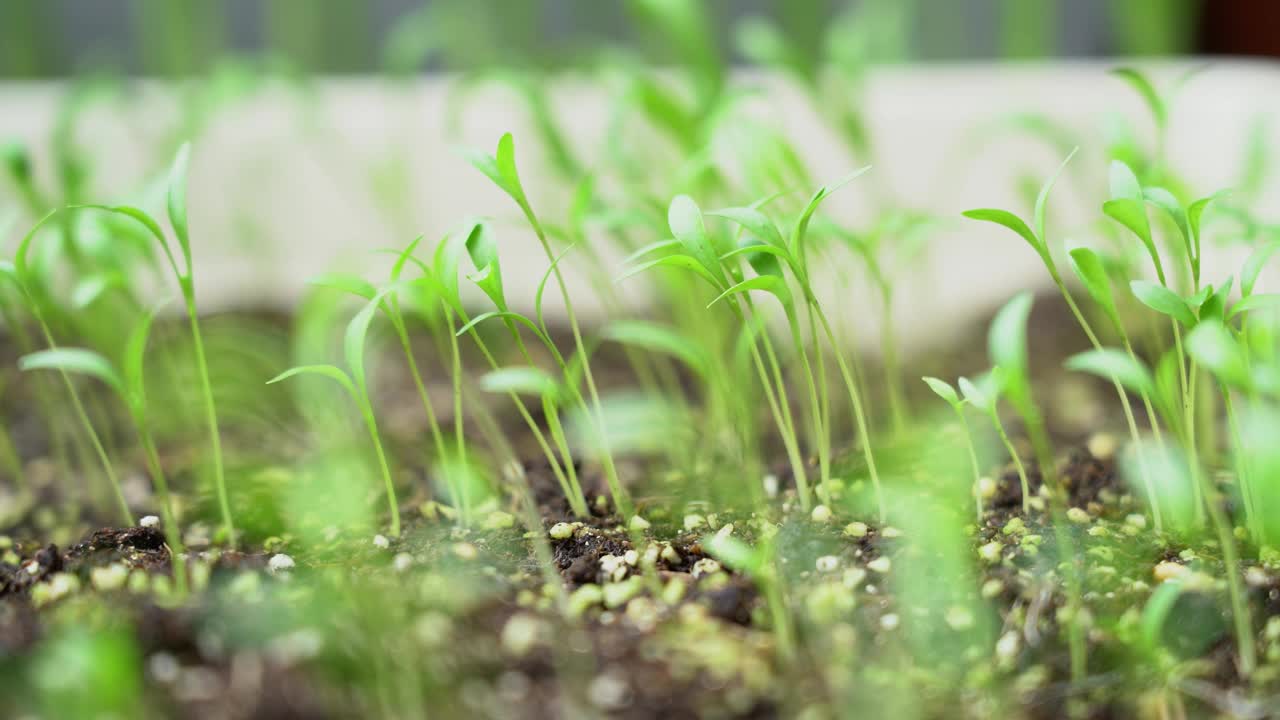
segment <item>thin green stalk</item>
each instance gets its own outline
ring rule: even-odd
[[[1140,396],[1149,420],[1149,424],[1158,447],[1163,451],[1166,447],[1162,431],[1150,397],[1150,393],[1143,391]],[[1121,328],[1120,335],[1124,349],[1131,359],[1138,363],[1138,358],[1126,332]]]
[[[886,512],[883,492],[871,444],[870,434],[861,396],[844,356],[837,343],[836,337],[827,318],[819,305],[814,301],[814,309],[837,361],[838,366],[850,397],[859,434],[862,440],[863,453],[873,485],[878,509],[878,518],[881,523],[885,522]]]
[[[829,467],[832,461],[832,427],[830,395],[827,386],[827,371],[817,326],[816,315],[811,304],[806,303],[806,312],[809,328],[809,333],[815,357],[815,371],[818,382],[819,400],[819,415],[824,431],[818,434],[820,460],[825,456],[828,467],[822,474],[822,482],[818,490],[823,502],[830,504],[831,500],[829,487],[830,475]]]
[[[1076,320],[1083,330],[1095,350],[1102,351],[1102,346],[1090,323],[1086,319],[1054,266],[1049,265],[1050,274]],[[1162,532],[1162,518],[1154,483],[1145,453],[1140,453],[1138,458],[1140,472],[1152,512],[1156,533]],[[1142,440],[1135,421],[1128,395],[1117,378],[1113,376],[1111,380],[1114,388],[1120,400],[1134,447],[1141,447]],[[1147,409],[1151,414],[1151,406],[1144,393],[1144,401],[1147,401]],[[1150,414],[1151,422],[1154,428],[1156,422],[1155,415]]]
[[[1198,467],[1200,462],[1199,452],[1196,441],[1196,434],[1194,422],[1194,380],[1197,370],[1195,361],[1188,359],[1184,349],[1180,328],[1176,320],[1170,319],[1173,328],[1183,402],[1184,443],[1189,456],[1188,460],[1192,467]],[[1203,524],[1205,517],[1204,507],[1207,499],[1199,483],[1194,483],[1193,488],[1194,503],[1196,510],[1196,524]],[[1183,366],[1186,359],[1189,367]]]
[[[761,328],[759,345],[764,351],[763,359],[767,360],[767,364],[770,371],[779,412],[778,418],[784,425],[784,445],[789,444],[787,448],[789,455],[793,455],[792,464],[802,509],[807,512],[812,506],[812,496],[808,478],[807,466],[799,445],[799,436],[795,428],[795,421],[785,380],[781,371],[781,366],[769,335],[767,328]],[[754,311],[754,306],[749,299],[744,299],[744,305]],[[769,383],[769,375],[762,377],[764,383]],[[753,350],[757,347],[754,338],[752,344]],[[745,322],[745,311],[742,316]]]
[[[390,532],[393,537],[399,537],[401,529],[400,516],[394,484],[385,452],[380,437],[372,406],[367,397],[361,392],[359,398],[360,408],[373,445],[386,490],[391,517],[391,525]]]
[[[548,444],[544,434],[529,412],[522,399],[516,393],[508,393],[519,414],[529,428],[541,450],[551,466],[552,471],[568,500],[572,511],[577,517],[585,517],[589,515],[586,501],[580,489],[567,447],[562,447],[568,465],[567,472],[562,466],[555,453]],[[474,327],[469,333],[492,369],[498,370],[501,366]]]
[[[607,435],[603,409],[578,320],[571,301],[568,289],[545,232],[528,203],[524,201],[521,205],[549,261],[560,292],[573,337],[576,351],[583,358],[582,369],[595,415],[597,435],[601,445],[601,456],[607,482],[617,510],[625,517],[633,516],[634,510],[629,495],[620,482]]]
[[[389,298],[392,311],[392,324],[403,350],[412,379],[427,416],[429,430],[439,458],[445,457],[444,441],[438,419],[423,380],[412,349],[409,335],[399,308],[398,302],[393,295]]]
[[[1223,399],[1235,455],[1237,479],[1247,518],[1247,523],[1255,543],[1261,544],[1266,536],[1265,517],[1258,511],[1259,503],[1248,467],[1248,458],[1230,389],[1226,386],[1220,384],[1220,389]]]
[[[566,475],[564,487],[567,491],[572,491],[574,497],[582,497],[583,512],[588,513],[585,496],[582,491],[572,451],[560,426],[557,407],[548,408],[544,402],[544,414],[547,418],[548,427],[557,450],[561,456]],[[531,367],[536,367],[534,360],[518,329],[513,321],[506,319],[505,323],[524,362]],[[584,414],[590,415],[591,411],[579,389],[575,387],[568,388]],[[557,349],[552,346],[548,347],[564,378],[568,378],[567,365]],[[498,367],[494,362],[494,370]],[[553,421],[557,427],[552,427]]]
[[[452,368],[454,427],[456,450],[458,461],[464,468],[467,464],[467,453],[465,439],[462,394],[463,371],[453,312],[446,306],[444,310],[449,333],[450,353]],[[463,487],[461,492],[455,487],[453,492],[455,501],[459,506],[464,527],[469,524],[471,515],[471,500],[468,486]]]
[[[98,434],[91,421],[68,373],[64,370],[59,370],[77,418],[88,436],[94,452],[112,488],[117,505],[126,526],[131,526],[135,524],[118,477]],[[37,320],[40,325],[47,344],[51,350],[58,347],[47,324],[37,315]]]
[[[1024,514],[1030,514],[1030,487],[1028,477],[1024,466],[1015,447],[1008,436],[993,402],[990,412],[990,415],[994,426],[1014,465],[1018,475],[1022,492],[1022,507]]]
[[[1256,668],[1257,656],[1250,609],[1242,585],[1239,559],[1231,522],[1222,507],[1222,499],[1216,487],[1209,481],[1198,464],[1192,464],[1191,469],[1207,500],[1208,513],[1218,535],[1218,540],[1222,550],[1237,645],[1240,655],[1240,673],[1247,678]]]
[[[980,525],[984,514],[984,505],[981,488],[981,470],[971,429],[963,410],[962,406],[956,406],[955,411],[960,420],[964,435],[974,477],[973,488],[977,510],[977,520]]]
[[[218,419],[198,317],[193,291],[189,283],[183,282],[183,288],[192,335],[198,374],[200,378],[206,422],[208,427],[211,454],[214,463],[215,485],[221,514],[229,546],[234,549],[236,545],[236,533],[231,512],[226,482]]]
[[[144,449],[156,489],[160,498],[161,510],[165,526],[167,544],[170,546],[175,586],[180,597],[185,597],[187,590],[187,579],[184,554],[185,550],[176,516],[174,512],[166,476],[162,468],[155,442],[146,424],[146,418],[139,415],[134,417]]]
[[[789,312],[788,322],[796,349],[799,354],[811,407],[811,420],[813,424],[820,471],[819,497],[824,502],[829,502],[830,481],[829,430],[822,417],[822,402],[819,395],[805,345],[798,324],[798,319]]]
[[[807,474],[789,411],[780,404],[768,371],[754,335],[750,340],[749,347],[753,361],[771,413],[779,430],[799,492],[803,508],[807,510],[806,502],[808,495]],[[736,302],[731,304],[740,323],[750,331],[745,313]]]

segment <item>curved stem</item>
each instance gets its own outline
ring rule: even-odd
[[[1030,487],[1025,468],[1015,447],[1008,436],[997,411],[993,403],[990,413],[993,424],[1014,465],[1019,478],[1022,494],[1022,507],[1024,514],[1030,514]]]
[[[815,303],[814,309],[834,354],[853,406],[855,419],[862,442],[864,459],[867,465],[876,497],[879,522],[884,523],[886,515],[884,496],[872,448],[867,420],[862,401],[856,382],[840,349],[830,324],[820,306]]]
[[[236,533],[231,512],[225,474],[218,419],[200,327],[193,293],[188,284],[184,283],[184,292],[193,340],[193,345],[204,404],[205,418],[209,434],[210,450],[214,466],[214,481],[221,515],[229,546],[234,549],[236,545]]]
[[[375,452],[381,473],[383,477],[391,516],[391,525],[390,532],[393,537],[400,537],[400,516],[396,494],[393,481],[372,408],[368,398],[361,392],[359,403]]]

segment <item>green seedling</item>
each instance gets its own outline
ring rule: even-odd
[[[1025,467],[1018,452],[1008,435],[999,415],[998,404],[1003,390],[1003,373],[996,367],[976,381],[972,381],[964,377],[959,378],[958,383],[964,401],[988,416],[1008,454],[1019,479],[1024,513],[1030,513],[1030,485]]]
[[[1033,221],[1031,226],[1013,213],[997,209],[985,209],[966,211],[964,215],[972,219],[993,223],[1013,231],[1029,244],[1040,258],[1054,283],[1095,350],[1102,350],[1102,345],[1092,327],[1076,303],[1072,294],[1066,285],[1053,257],[1046,230],[1046,216],[1048,196],[1058,177],[1074,155],[1074,150],[1059,168],[1042,186],[1036,200],[1033,211]],[[1140,440],[1128,397],[1118,379],[1111,378],[1113,386],[1121,402],[1129,427],[1132,440],[1137,444]],[[1100,292],[1104,286],[1092,278],[1085,286]],[[1155,422],[1154,413],[1150,418]]]
[[[982,520],[984,513],[981,485],[981,472],[977,456],[976,448],[971,430],[963,408],[967,399],[962,399],[955,388],[947,382],[937,378],[929,377],[922,378],[932,391],[947,403],[955,413],[961,424],[971,464],[973,475],[973,482],[972,491],[976,504],[978,522]],[[1029,488],[1025,478],[1025,472],[1020,475],[1023,485],[1023,494],[1025,499]],[[999,429],[1004,440],[1003,428]],[[998,427],[998,417],[996,421]]]
[[[6,262],[0,264],[0,274],[8,279],[19,288],[23,302],[37,323],[50,350],[59,349],[43,309],[44,305],[39,301],[36,289],[40,284],[28,261],[32,243],[39,232],[59,214],[53,211],[43,217],[24,237],[20,243],[12,265]],[[88,438],[96,459],[102,468],[110,486],[123,521],[127,525],[134,525],[133,517],[124,496],[121,484],[103,443],[67,371],[58,370],[71,402],[76,418]]]
[[[898,211],[885,214],[870,231],[862,233],[849,232],[831,223],[825,223],[822,228],[834,231],[863,262],[872,283],[878,291],[881,301],[881,348],[888,392],[889,405],[895,433],[900,436],[906,429],[909,414],[897,350],[898,345],[893,311],[895,291],[889,260],[893,260],[900,264],[908,263],[925,249],[928,233],[936,224],[933,218],[920,213]]]
[[[724,255],[721,260],[744,254],[758,276],[736,284],[755,282],[777,287],[786,287],[783,270],[789,271],[801,291],[808,326],[815,343],[821,331],[836,359],[839,371],[849,396],[861,442],[864,457],[874,486],[879,517],[884,518],[885,506],[862,395],[850,364],[843,353],[830,322],[818,300],[811,283],[807,257],[807,235],[815,214],[825,200],[836,191],[870,169],[865,167],[853,172],[836,182],[819,188],[796,219],[785,239],[768,218],[755,207],[733,208],[715,213],[737,224],[756,241],[741,244],[739,248]],[[817,384],[819,407],[825,407],[829,404],[825,382]],[[792,323],[793,340],[802,352],[803,347],[797,323]],[[693,243],[687,244],[693,256],[706,252]],[[715,277],[707,264],[700,260],[714,284]],[[826,438],[825,433],[818,433],[820,439]],[[731,288],[725,287],[721,292],[728,292]]]
[[[298,375],[317,375],[327,377],[339,384],[356,404],[368,431],[375,453],[384,483],[390,515],[390,534],[399,538],[401,528],[399,506],[388,462],[381,439],[368,388],[365,366],[365,342],[372,319],[386,295],[384,291],[376,295],[356,314],[347,326],[343,344],[345,360],[351,374],[334,365],[313,365],[291,368],[271,379],[267,384],[273,384]]]
[[[90,208],[130,218],[144,226],[162,249],[181,291],[191,331],[197,374],[200,380],[202,397],[213,465],[215,487],[224,528],[228,542],[234,548],[236,540],[236,531],[231,513],[217,413],[196,302],[194,267],[187,216],[186,191],[190,146],[184,143],[177,153],[170,172],[167,199],[168,216],[182,259],[181,264],[160,224],[140,209],[129,206],[85,206]]]
[[[603,426],[603,415],[595,380],[593,376],[578,320],[565,282],[546,233],[536,215],[520,181],[515,161],[514,140],[508,132],[499,141],[495,155],[472,154],[470,162],[514,200],[533,229],[548,260],[560,291],[578,355],[583,358],[582,369],[596,421],[606,479],[615,504],[622,515],[628,517],[634,514],[630,498],[621,484]]]
[[[168,541],[173,550],[172,559],[176,584],[180,595],[184,595],[186,587],[185,562],[181,528],[177,520],[167,480],[151,430],[145,391],[144,363],[150,331],[155,315],[154,309],[139,322],[128,338],[122,356],[122,365],[119,369],[109,360],[96,352],[79,348],[52,348],[24,356],[19,362],[19,368],[25,371],[38,370],[52,370],[89,376],[101,381],[121,399],[129,412],[142,444],[163,515]]]
[[[1034,452],[1044,485],[1048,489],[1053,531],[1061,553],[1067,560],[1068,607],[1073,614],[1081,609],[1082,582],[1072,539],[1066,529],[1066,495],[1057,475],[1053,451],[1042,415],[1032,397],[1029,373],[1026,327],[1033,300],[1031,293],[1025,291],[1007,303],[996,315],[991,325],[988,340],[989,355],[994,365],[999,368],[999,384],[1004,387],[1012,404],[1022,418]],[[1073,621],[1067,629],[1072,679],[1077,682],[1084,677],[1087,667],[1085,629],[1082,623]],[[1037,226],[1042,228],[1043,210],[1037,214]]]
[[[458,364],[457,337],[469,334],[493,371],[500,370],[500,365],[476,326],[490,318],[501,318],[527,360],[529,355],[520,335],[518,325],[530,328],[567,370],[558,351],[544,329],[546,323],[536,323],[508,310],[498,310],[469,319],[460,295],[458,275],[463,254],[481,258],[485,270],[473,276],[501,308],[507,307],[501,288],[501,276],[495,252],[487,257],[489,241],[481,238],[489,233],[485,222],[474,222],[467,225],[468,233],[450,233],[437,246],[430,265],[414,257],[416,242],[400,253],[398,263],[413,263],[422,275],[406,287],[417,292],[419,310],[442,305],[447,323],[444,329],[451,358]],[[571,452],[562,435],[551,438],[557,447],[554,451],[517,392],[509,391],[508,395],[537,442],[576,515],[588,515],[585,497],[581,493]],[[454,367],[455,414],[461,414],[462,374]],[[542,319],[541,298],[551,271],[547,270],[537,294],[538,319]],[[574,384],[574,399],[583,401]],[[454,317],[462,324],[460,328],[454,326]]]

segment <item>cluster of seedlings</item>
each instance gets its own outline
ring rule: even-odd
[[[814,184],[787,139],[746,119],[731,125],[736,92],[714,66],[690,63],[690,97],[669,91],[653,70],[632,67],[618,122],[645,124],[671,152],[617,153],[588,176],[549,116],[539,123],[572,191],[568,210],[551,220],[521,182],[512,135],[467,159],[511,200],[547,261],[532,301],[507,297],[497,219],[470,218],[433,244],[427,237],[378,253],[389,265],[377,278],[342,272],[317,277],[285,343],[266,330],[223,359],[199,315],[185,190],[189,149],[183,144],[167,176],[163,222],[142,207],[89,203],[67,146],[57,192],[42,190],[23,148],[6,151],[6,168],[35,222],[0,269],[0,301],[23,402],[4,432],[0,564],[0,711],[66,716],[220,712],[230,717],[419,716],[834,717],[875,711],[893,717],[1267,716],[1280,689],[1280,338],[1280,296],[1257,289],[1280,232],[1250,210],[1249,192],[1198,197],[1169,166],[1167,98],[1136,70],[1116,71],[1147,102],[1159,134],[1152,151],[1131,140],[1108,147],[1110,172],[1090,244],[1064,248],[1048,203],[1057,173],[1030,202],[1030,222],[1010,210],[974,209],[964,216],[1014,233],[1037,253],[1089,348],[1066,359],[1065,368],[1102,379],[1122,413],[1087,442],[1056,432],[1027,345],[1033,294],[1019,293],[993,316],[985,363],[950,368],[970,375],[907,383],[890,311],[911,260],[940,221],[880,192],[866,228],[847,226],[822,210],[862,186],[865,167],[832,184]],[[847,317],[826,270],[861,263],[884,311],[879,357],[849,352],[859,319]],[[749,46],[822,99],[826,78],[767,26],[752,26]],[[1224,237],[1253,245],[1238,278],[1201,278],[1202,254]],[[564,262],[583,270],[611,319],[596,328],[580,321]],[[854,157],[869,161],[874,144],[852,103],[829,112]],[[658,301],[646,319],[623,318],[620,284],[647,282]],[[186,327],[145,299],[176,279]],[[737,151],[733,173],[709,160],[706,138],[723,138]],[[560,296],[561,321],[543,311],[546,291]],[[611,266],[605,247],[624,250],[624,267]],[[690,18],[669,9],[673,33]]]

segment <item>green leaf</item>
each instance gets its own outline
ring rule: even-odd
[[[506,133],[500,138],[495,156],[473,151],[465,151],[466,157],[473,166],[484,174],[523,208],[527,208],[528,203],[516,170],[514,140],[510,133]]]
[[[998,209],[976,209],[963,212],[964,217],[975,220],[997,224],[1013,231],[1021,237],[1045,260],[1048,256],[1047,249],[1022,219],[1010,212]]]
[[[963,395],[964,399],[980,411],[988,413],[992,411],[992,405],[996,398],[993,394],[989,394],[986,390],[974,382],[965,377],[960,377],[958,383],[960,390]]]
[[[432,265],[438,289],[446,302],[452,307],[459,309],[463,307],[459,287],[458,276],[462,258],[466,251],[466,237],[456,233],[450,233],[443,238],[434,251]],[[468,234],[475,231],[474,224]]]
[[[172,251],[168,240],[160,224],[149,214],[135,207],[128,206],[81,205],[70,209],[87,209],[105,212],[129,218],[142,225],[155,239],[162,249],[176,277],[181,281],[190,277],[190,263],[188,259],[186,269],[181,267]],[[184,286],[184,293],[188,289]],[[184,249],[184,260],[186,252]]]
[[[1129,165],[1120,160],[1113,160],[1110,165],[1109,178],[1110,199],[1127,199],[1141,202],[1144,198],[1143,191],[1140,181]]]
[[[1208,369],[1224,384],[1243,389],[1251,388],[1251,379],[1247,354],[1242,345],[1226,326],[1215,320],[1208,320],[1198,325],[1187,337],[1185,341],[1186,350],[1200,365]]]
[[[353,380],[363,396],[367,396],[367,381],[365,367],[365,345],[369,327],[385,295],[390,291],[384,290],[370,299],[348,324],[344,337],[344,356]]]
[[[391,269],[390,276],[390,280],[394,283],[399,281],[404,269],[405,265],[410,262],[417,262],[424,273],[428,274],[425,267],[418,261],[414,257],[414,252],[423,240],[425,236],[420,235],[403,249],[397,253],[397,258]]]
[[[1145,74],[1131,67],[1119,67],[1110,71],[1111,74],[1125,82],[1138,93],[1151,113],[1157,127],[1162,129],[1167,126],[1167,108],[1160,94]]]
[[[795,223],[790,240],[789,249],[792,255],[798,257],[800,256],[800,245],[807,232],[810,221],[826,198],[853,181],[870,170],[872,166],[868,165],[855,170],[833,183],[825,185],[817,190]]]
[[[359,400],[359,395],[349,376],[341,369],[332,365],[310,365],[291,368],[281,373],[267,382],[267,384],[274,384],[299,375],[315,375],[327,377],[339,383],[353,399]]]
[[[467,252],[476,270],[482,271],[489,265],[498,261],[497,244],[493,233],[487,223],[476,223],[467,237],[465,243]]]
[[[784,241],[778,228],[765,214],[754,208],[728,208],[705,213],[712,216],[720,217],[733,221],[760,241],[769,245],[780,248],[785,247]]]
[[[1109,217],[1118,222],[1132,232],[1142,243],[1151,259],[1158,274],[1163,275],[1163,269],[1158,250],[1153,239],[1145,204],[1141,201],[1129,199],[1118,199],[1108,201],[1103,204],[1103,211]]]
[[[1175,196],[1166,189],[1158,187],[1149,187],[1144,190],[1145,200],[1163,211],[1174,224],[1179,233],[1189,257],[1196,258],[1197,254],[1194,244],[1195,239],[1191,233],[1187,212]]]
[[[500,310],[506,310],[508,306],[506,301],[499,261],[495,258],[492,262],[484,266],[474,273],[468,275],[468,279],[481,289],[494,305]]]
[[[1025,383],[1028,369],[1026,334],[1027,322],[1033,302],[1033,295],[1029,292],[1023,292],[1012,299],[997,313],[990,328],[988,342],[989,353],[993,363],[1008,373],[1015,386]]]
[[[483,322],[497,318],[515,321],[528,327],[544,345],[554,350],[554,345],[548,336],[532,321],[520,313],[507,311],[490,311],[477,316],[456,331],[455,335],[460,337],[470,331]]]
[[[1257,310],[1269,310],[1280,308],[1280,294],[1268,293],[1260,293],[1246,296],[1230,307],[1229,319],[1233,319],[1239,315]]]
[[[1241,274],[1241,287],[1242,293],[1246,298],[1252,294],[1261,271],[1271,256],[1280,246],[1280,242],[1270,242],[1255,249],[1247,260]]]
[[[122,357],[122,363],[124,387],[127,388],[129,401],[136,413],[140,414],[145,407],[145,379],[144,370],[147,345],[154,320],[159,311],[167,304],[167,300],[158,304],[142,317],[132,330],[126,342]]]
[[[681,269],[695,273],[704,279],[714,287],[718,288],[723,287],[722,283],[708,271],[704,265],[688,255],[671,255],[651,261],[630,268],[617,278],[618,282],[657,267],[667,267]]]
[[[183,143],[176,155],[170,170],[167,198],[167,209],[169,218],[183,255],[185,262],[185,277],[191,277],[193,266],[188,227],[186,194],[190,149],[190,143]]]
[[[1233,285],[1233,278],[1229,277],[1205,302],[1199,312],[1199,321],[1204,322],[1208,320],[1214,320],[1220,323],[1225,323],[1226,317],[1227,299]]]
[[[573,249],[574,245],[571,244],[555,257],[543,275],[537,287],[535,295],[535,311],[538,325],[545,331],[546,327],[543,310],[543,298],[546,286],[562,259]]]
[[[930,388],[933,392],[952,406],[958,408],[962,401],[956,390],[948,383],[940,379],[928,376],[921,378]]]
[[[1104,311],[1115,326],[1121,323],[1114,299],[1109,278],[1102,261],[1093,250],[1080,246],[1069,251],[1069,264],[1074,273],[1085,287],[1089,295]]]
[[[312,286],[336,290],[361,297],[367,300],[371,299],[377,294],[377,290],[371,283],[352,273],[330,272],[307,280],[307,284]]]
[[[1186,218],[1192,237],[1198,239],[1201,235],[1201,228],[1203,215],[1213,203],[1219,199],[1221,192],[1216,194],[1196,200],[1187,207],[1186,212]]]
[[[481,379],[481,386],[486,392],[497,393],[512,393],[545,397],[556,397],[559,393],[560,387],[549,374],[539,368],[527,366],[517,366],[498,369],[485,374]]]
[[[105,294],[110,290],[128,289],[128,282],[122,275],[116,272],[105,274],[98,274],[92,275],[77,283],[72,291],[71,298],[72,306],[79,310],[85,309],[97,302]]]
[[[668,224],[673,235],[680,243],[688,255],[700,263],[710,276],[719,279],[723,279],[723,271],[719,263],[718,256],[707,234],[701,211],[691,197],[684,195],[679,195],[672,200],[668,209]]]
[[[1034,205],[1033,220],[1035,231],[1042,244],[1047,243],[1046,226],[1046,212],[1048,196],[1051,190],[1062,173],[1078,151],[1078,148],[1073,148],[1057,169],[1043,184],[1038,194]]]
[[[648,244],[638,249],[623,259],[622,264],[629,265],[648,255],[659,251],[681,247],[681,244],[677,239],[671,238]]]
[[[1160,584],[1151,595],[1142,612],[1140,625],[1142,638],[1149,651],[1154,651],[1161,647],[1162,643],[1161,639],[1163,628],[1177,601],[1183,592],[1184,586],[1180,580],[1175,579]]]
[[[1138,280],[1131,282],[1130,286],[1133,293],[1138,300],[1155,311],[1173,318],[1185,327],[1190,328],[1196,324],[1197,320],[1185,300],[1166,288],[1146,281]]]
[[[792,305],[792,295],[784,279],[771,275],[764,275],[748,279],[738,283],[727,289],[706,306],[710,308],[722,300],[733,295],[749,292],[755,290],[765,291],[775,296],[789,313]]]
[[[107,358],[96,352],[81,348],[54,348],[40,351],[21,357],[18,363],[19,369],[25,371],[41,369],[49,369],[93,377],[105,383],[122,398],[128,398],[125,384],[119,373]]]
[[[1153,376],[1146,366],[1126,353],[1112,348],[1105,348],[1100,350],[1092,350],[1069,357],[1063,366],[1070,370],[1089,373],[1100,377],[1118,382],[1133,393],[1149,395],[1154,393],[1155,387]]]
[[[600,335],[604,339],[667,354],[677,358],[704,378],[709,375],[710,363],[693,341],[681,335],[675,329],[649,322],[637,320],[622,320],[611,322],[602,329]]]

